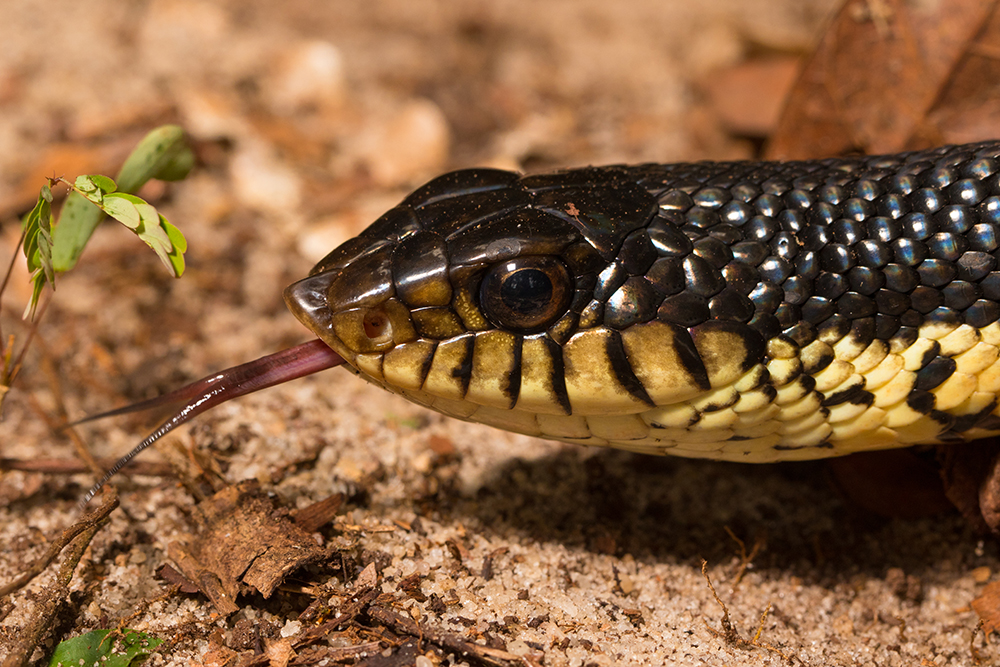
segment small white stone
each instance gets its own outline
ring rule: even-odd
[[[299,175],[287,164],[279,159],[265,144],[249,141],[247,146],[239,150],[232,160],[230,167],[234,190],[239,200],[248,207],[288,216],[298,211],[302,197],[302,184]]]
[[[635,588],[632,578],[627,574],[623,572],[619,572],[619,583],[623,594],[627,595],[631,593]]]
[[[194,137],[205,140],[213,140],[238,137],[247,131],[247,125],[240,114],[237,102],[231,97],[220,92],[192,86],[184,89],[177,98],[185,129]]]
[[[298,634],[302,628],[302,623],[296,620],[288,620],[280,631],[280,636],[283,638],[291,637]]]
[[[424,99],[415,99],[407,103],[363,141],[362,156],[374,180],[381,186],[392,186],[408,183],[444,168],[447,162],[450,148],[450,129],[444,114],[434,102]]]
[[[324,41],[317,40],[299,42],[277,57],[275,67],[267,83],[267,99],[278,112],[289,113],[305,108],[327,108],[341,104],[345,95],[345,81],[343,59],[339,50],[334,44]]]

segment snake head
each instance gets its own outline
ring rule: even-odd
[[[592,437],[584,424],[560,422],[558,429],[537,422],[597,413],[640,412],[654,403],[630,366],[622,335],[643,323],[653,324],[658,334],[642,340],[672,346],[672,328],[655,322],[656,308],[648,308],[642,295],[630,290],[628,276],[646,272],[658,257],[645,228],[658,211],[656,199],[632,177],[615,179],[615,170],[579,170],[553,175],[523,177],[511,172],[479,169],[451,173],[424,185],[355,238],[334,250],[313,269],[309,277],[290,286],[284,296],[293,314],[366,379],[450,415],[498,425],[511,430],[566,439]],[[699,379],[681,382],[657,368],[656,386],[672,382],[671,393],[704,391]],[[661,353],[666,364],[678,355],[666,348]],[[689,338],[678,354],[691,357]]]

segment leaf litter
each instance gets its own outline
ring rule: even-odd
[[[349,548],[347,551],[339,551],[339,556],[353,562],[350,566],[340,571],[339,578],[345,581],[351,580],[347,574],[348,570],[352,572],[360,571],[367,574],[364,579],[364,586],[372,585],[372,588],[356,588],[352,589],[345,584],[343,588],[338,588],[333,583],[320,585],[325,586],[331,586],[343,595],[337,598],[337,604],[332,606],[327,603],[335,597],[332,593],[324,602],[315,606],[309,604],[316,616],[310,617],[317,621],[331,614],[333,616],[321,622],[319,628],[324,623],[330,623],[334,620],[340,619],[339,624],[335,626],[338,633],[345,628],[354,633],[349,640],[355,642],[355,647],[364,647],[364,651],[373,651],[373,643],[383,650],[387,644],[397,650],[387,659],[397,659],[401,660],[404,653],[403,647],[416,645],[404,642],[398,643],[400,639],[406,635],[405,626],[400,620],[387,615],[383,615],[386,623],[378,626],[383,634],[378,636],[390,638],[372,641],[372,637],[377,635],[365,635],[371,628],[371,618],[366,612],[382,593],[376,592],[375,584],[380,582],[391,589],[394,585],[383,578],[379,579],[378,573],[380,568],[376,567],[369,569],[369,565],[382,561],[374,554],[363,554],[356,549],[352,552]],[[915,137],[923,136],[917,130],[923,127],[921,118],[929,118],[936,123],[938,119],[947,118],[948,114],[942,111],[943,107],[937,106],[933,100],[934,96],[925,90],[919,96],[914,91],[912,99],[904,96],[884,95],[888,99],[887,106],[879,107],[878,112],[881,119],[858,120],[855,115],[861,116],[861,112],[852,111],[853,115],[849,114],[843,117],[826,118],[823,122],[835,130],[846,123],[857,123],[857,127],[852,127],[849,131],[841,128],[839,132],[832,132],[831,136],[841,142],[842,150],[852,150],[859,147],[858,137],[866,138],[870,141],[875,132],[884,126],[878,123],[885,123],[885,118],[895,116],[908,119],[901,128],[891,134],[895,137],[904,137],[908,141]],[[259,589],[242,580],[243,573],[236,573],[239,564],[255,562],[255,558],[263,557],[265,562],[269,562],[267,554],[253,556],[257,552],[250,544],[244,550],[241,558],[232,558],[232,562],[228,562],[223,558],[210,557],[206,555],[214,551],[208,548],[203,555],[202,549],[207,547],[206,541],[197,530],[192,529],[186,536],[173,540],[177,543],[181,543],[189,548],[185,552],[194,558],[197,566],[193,571],[201,574],[208,573],[210,577],[219,578],[219,589],[224,590],[221,582],[224,575],[236,580],[237,591],[243,591],[243,598],[237,598],[244,606],[234,616],[238,623],[245,619],[239,616],[255,608],[266,609],[268,601],[260,602],[264,597],[262,593],[259,598],[254,591]],[[566,644],[567,649],[562,648],[562,639],[553,639],[551,643],[539,644],[540,648],[527,645],[528,651],[522,654],[528,656],[534,655],[539,656],[543,654],[557,662],[564,656],[566,651],[578,651],[577,656],[582,652],[588,654],[589,658],[602,661],[608,659],[609,654],[613,655],[614,648],[605,644],[590,644],[589,648],[579,639],[572,635],[574,631],[568,630],[562,630],[567,639],[571,639],[571,643]],[[446,609],[451,610],[449,616],[453,618],[459,616],[472,623],[469,626],[471,634],[479,633],[484,642],[491,641],[488,637],[497,633],[495,629],[488,629],[489,625],[480,619],[471,617],[476,615],[471,611],[466,611],[455,601],[459,598],[446,594],[442,596],[436,591],[428,590],[419,592],[427,598],[429,609],[441,604]],[[878,15],[866,16],[862,10],[867,11],[880,6],[888,6],[894,9],[897,17],[903,15],[909,10],[909,6],[902,3],[884,3],[868,2],[866,3],[850,3],[849,7],[843,11],[847,12],[852,6],[854,13],[854,24],[846,24],[844,30],[848,32],[851,25],[857,26],[861,24],[863,30],[870,31],[893,27],[891,23],[893,16],[886,17]],[[420,500],[427,507],[431,508],[431,512],[423,517],[423,521],[414,521],[420,517],[401,515],[398,520],[403,523],[419,526],[425,523],[430,526],[434,517],[440,518],[440,514],[433,513],[442,511],[441,500],[453,499],[449,494],[449,480],[443,477],[440,481],[435,479],[435,485],[428,485],[426,495]],[[498,536],[495,531],[485,530],[480,526],[475,530],[471,530],[455,537],[452,543],[459,546],[455,549],[460,553],[464,550],[467,555],[463,560],[468,561],[473,551],[477,554],[484,556],[496,552],[498,548],[496,544],[484,546],[481,541],[485,539],[497,540]],[[968,36],[976,34],[975,26],[983,23],[984,19],[978,9],[974,8],[973,15],[971,19],[967,13],[963,16],[955,17],[956,12],[951,16],[943,15],[936,18],[942,24],[941,35],[963,35]],[[933,48],[942,49],[943,55],[934,61],[935,65],[932,69],[933,73],[939,74],[949,67],[948,63],[954,63],[962,60],[962,56],[956,54],[962,49],[955,46],[964,39],[968,42],[967,37],[955,38],[951,43],[939,45],[935,43]],[[807,144],[818,136],[822,138],[823,132],[808,129],[806,119],[793,122],[783,121],[779,134],[784,133],[793,137],[798,133],[803,145]],[[259,509],[246,513],[247,525],[265,525],[270,521],[277,521],[277,525],[285,526],[284,521],[294,513],[290,510],[281,510],[271,506],[271,511],[277,511],[279,517],[283,517],[280,521],[272,518],[268,518],[266,505],[260,505]],[[768,531],[769,539],[768,547],[760,557],[764,559],[773,558],[775,553],[781,553],[780,539],[784,539],[783,532],[789,530],[789,524],[780,524],[776,532],[772,526]],[[836,109],[837,104],[830,104],[824,105],[822,96],[815,94],[815,89],[811,92],[796,91],[793,95],[793,104],[807,105],[807,101],[811,100],[820,106]],[[656,600],[652,609],[658,609],[664,606],[670,606],[678,600],[677,594],[668,584],[664,584],[665,588],[657,591]],[[266,568],[270,574],[257,581],[267,588],[267,582],[272,582],[278,579],[277,573],[283,570],[282,562],[286,566],[292,561],[291,557],[275,558],[273,563]],[[693,550],[689,551],[680,550],[676,552],[668,549],[664,558],[654,556],[652,564],[648,561],[644,563],[647,569],[656,569],[662,567],[664,561],[670,562],[676,554],[682,561],[690,556]],[[264,664],[273,658],[277,660],[282,660],[282,654],[290,661],[295,660],[279,646],[272,654],[254,652],[253,649],[244,649],[254,655],[250,659],[257,662],[254,664]],[[972,121],[981,117],[982,110],[990,110],[989,103],[985,101],[977,105],[968,105],[962,113],[967,115],[963,118],[971,128],[978,124]],[[559,575],[564,581],[562,591],[573,591],[574,587],[573,579],[582,576],[573,569],[575,565],[570,561],[564,569],[559,569]],[[219,501],[219,509],[235,514],[243,513],[245,509],[241,497],[238,493],[227,502]],[[525,559],[531,559],[523,554],[521,545],[515,541],[509,555],[510,561],[510,566],[514,568],[524,568]],[[822,541],[817,538],[816,553],[816,562],[822,562],[829,557],[832,547],[830,542],[832,538],[827,533],[818,533],[827,536],[826,541]],[[966,44],[966,51],[976,56],[990,57],[990,42],[980,39],[970,46]],[[955,556],[958,560],[954,562],[950,561],[943,566],[943,571],[951,571],[951,566],[961,568],[965,558],[975,561],[971,550],[962,550],[960,544],[952,548],[964,556]],[[508,581],[510,574],[506,570],[507,565],[501,566],[495,565],[488,569],[495,574],[488,583]],[[628,544],[628,533],[626,529],[624,537],[618,536],[612,544],[612,551],[615,555],[616,562],[621,562],[623,547],[618,545]],[[879,618],[876,614],[875,620],[868,626],[864,626],[860,619],[854,623],[854,628],[864,628],[871,638],[879,635]],[[560,629],[553,621],[547,620],[541,621],[532,630],[541,629],[556,636]],[[686,539],[690,540],[692,535],[696,535],[699,533],[692,533],[693,528],[687,527],[688,532],[672,530],[672,537],[682,542]],[[490,488],[487,484],[487,490],[479,492],[497,503],[502,496],[499,490]],[[460,453],[464,453],[467,459],[468,445],[460,436],[451,436],[452,440],[456,443]],[[782,634],[779,639],[782,647],[796,648],[794,641],[789,641],[789,634]],[[411,553],[402,558],[402,562],[409,562],[420,563],[420,553]],[[416,648],[407,648],[405,654],[410,661],[415,661],[420,653]],[[748,590],[760,584],[761,580],[751,576],[743,585]],[[713,644],[712,639],[704,635],[697,638],[702,646],[721,646],[717,643]],[[300,651],[299,655],[304,657],[305,646],[298,645],[294,639],[285,646],[291,646],[296,651]],[[689,599],[693,596],[697,596],[694,587],[683,589],[683,599]],[[530,514],[523,512],[514,515],[517,519],[530,521],[534,520],[534,514]],[[567,550],[566,544],[571,548],[574,544],[573,539],[563,537],[564,545],[556,545],[557,549]],[[904,112],[898,110],[894,111],[891,105],[901,103],[905,101],[908,105],[908,109]],[[550,544],[543,540],[534,546],[538,552],[544,551]],[[757,532],[751,528],[737,526],[737,530],[742,534],[753,534]],[[535,588],[529,591],[526,584],[525,595],[532,599],[538,597]],[[609,461],[614,462],[620,460],[613,456],[609,458],[605,456],[598,456],[595,461]],[[770,577],[781,579],[783,570],[770,570]],[[427,613],[426,610],[412,607],[407,607],[411,616],[415,613]],[[644,614],[647,619],[646,623],[650,624],[653,617],[650,613],[651,608],[647,607]],[[871,85],[875,89],[884,88],[886,82],[884,79]],[[879,536],[885,537],[886,533],[861,533],[873,539]],[[669,517],[673,515],[668,509],[663,515],[670,526],[674,526]],[[638,486],[632,490],[648,492],[656,487],[646,487]],[[352,519],[349,525],[364,527],[365,522]],[[866,65],[875,60],[871,55],[874,51],[869,50],[869,55],[862,64]],[[409,590],[419,591],[422,586],[416,586],[411,582],[406,585]],[[541,526],[548,526],[553,530],[558,530],[559,524],[555,523],[546,524],[541,522]],[[407,599],[401,595],[395,601],[396,605],[407,603]],[[930,123],[932,129],[928,134],[933,137],[933,132],[945,131]],[[857,642],[858,638],[845,635],[840,640]],[[283,585],[279,582],[276,589],[272,589],[272,600]],[[509,627],[514,628],[520,627],[516,623],[526,620],[522,618],[517,622],[512,620]],[[941,99],[951,96],[951,92],[938,92]],[[348,533],[361,539],[365,534],[363,530],[356,533]],[[204,524],[198,524],[208,531],[212,524],[207,520]],[[911,622],[908,636],[913,637],[915,624]],[[214,646],[225,647],[226,641],[224,637],[220,642],[214,643]],[[937,77],[938,83],[947,79],[950,75],[946,74]],[[561,612],[551,611],[550,618],[559,618]],[[916,613],[919,609],[911,606],[907,608],[909,613]],[[349,504],[349,512],[356,511],[359,506]],[[866,106],[874,110],[877,108],[874,104],[861,104],[857,106]],[[544,505],[546,496],[544,495],[535,500]],[[846,575],[835,576],[835,581],[846,580]],[[356,605],[351,603],[354,594],[359,595]],[[871,145],[881,145],[879,144],[865,144],[859,146],[871,150]],[[377,485],[380,493],[385,493],[386,487]],[[720,542],[725,542],[725,537],[720,528]],[[569,628],[574,627],[569,623],[563,622],[563,628]],[[709,525],[713,525],[714,519],[703,519]],[[476,34],[475,26],[471,26],[469,34]],[[836,523],[839,531],[844,529],[843,523]],[[213,150],[224,151],[225,147],[215,146]],[[546,509],[550,511],[554,510],[556,504],[551,504]],[[732,475],[740,474],[733,470],[729,470],[726,474]],[[513,485],[506,485],[505,491],[511,488],[521,489]],[[571,493],[572,489],[561,488],[563,493]],[[456,570],[456,573],[462,574],[467,573],[467,568],[463,570]],[[318,563],[306,566],[306,573]],[[947,636],[942,635],[934,640],[946,640]],[[904,652],[910,650],[906,645],[899,649]],[[287,585],[289,572],[285,572],[285,585]],[[359,625],[351,625],[357,619],[363,622]],[[425,549],[434,548],[434,544],[421,547]],[[209,568],[202,559],[213,563]],[[869,66],[860,68],[866,70],[876,70]],[[422,428],[426,422],[418,422],[417,426]],[[417,581],[427,581],[422,574]],[[879,576],[875,575],[869,581],[877,581]],[[968,654],[961,656],[953,656],[957,661]],[[561,461],[558,457],[551,463],[556,464]],[[320,532],[331,530],[320,526]],[[689,627],[696,628],[698,624],[692,622]],[[261,644],[266,643],[267,637],[262,637]],[[364,564],[365,558],[373,558],[368,563]],[[824,149],[821,153],[827,154],[832,151]],[[883,642],[881,646],[890,646],[888,642]],[[349,470],[350,466],[344,465],[343,470]],[[857,65],[859,56],[855,56],[855,65]],[[315,589],[316,585],[311,585],[306,588]],[[846,41],[847,37],[841,36],[841,41]],[[817,155],[814,149],[809,155]],[[518,635],[514,632],[509,640]],[[642,587],[637,592],[644,594]],[[907,80],[913,80],[913,76],[908,76]],[[965,535],[962,539],[972,539]],[[914,108],[918,109],[917,113],[912,112]],[[499,480],[507,479],[500,475]],[[553,599],[560,600],[557,594]],[[650,559],[648,552],[644,557]],[[422,631],[429,629],[421,626]],[[988,559],[990,551],[986,549]],[[562,608],[553,606],[553,610]],[[535,642],[537,638],[527,640]],[[868,101],[875,99],[869,96]],[[836,539],[833,539],[833,544],[837,543]],[[315,627],[306,631],[314,631]],[[945,47],[952,48],[949,52]],[[599,585],[594,589],[599,591]],[[197,635],[193,632],[191,638]],[[347,653],[337,655],[347,656]],[[953,25],[946,25],[950,21]],[[843,65],[840,67],[847,67],[850,65]],[[555,476],[562,482],[562,478]],[[818,521],[825,521],[821,517]],[[368,576],[374,572],[375,576]],[[535,583],[535,587],[542,584]],[[393,613],[400,613],[393,609]],[[314,632],[309,636],[316,636]],[[219,493],[226,494],[225,490]],[[618,525],[613,522],[609,525]],[[499,522],[498,526],[505,525]],[[924,655],[933,655],[925,652]],[[956,72],[962,71],[955,68]],[[555,469],[562,471],[557,466]],[[469,520],[466,516],[465,523]],[[562,558],[567,558],[564,553]],[[318,580],[323,582],[323,577]],[[909,123],[909,129],[905,126]],[[606,494],[601,498],[607,498]],[[256,520],[260,524],[254,524]],[[376,615],[382,613],[376,611]],[[432,473],[438,474],[437,470]],[[235,492],[229,491],[230,495]],[[796,568],[792,567],[793,573]],[[943,134],[941,136],[952,136]],[[981,67],[986,66],[980,63]],[[994,39],[992,43],[997,43]],[[254,505],[255,501],[249,505]],[[537,618],[542,618],[541,614]],[[527,660],[532,660],[529,656]],[[350,188],[345,189],[349,192]],[[530,626],[525,625],[521,628]],[[962,25],[954,25],[958,23]],[[800,625],[800,629],[804,628]],[[375,664],[374,660],[371,664]]]

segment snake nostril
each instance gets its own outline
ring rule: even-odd
[[[365,315],[363,319],[363,326],[365,335],[371,339],[381,339],[392,335],[392,325],[387,313],[380,309],[371,309]]]

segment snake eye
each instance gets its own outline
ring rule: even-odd
[[[556,258],[548,256],[523,256],[495,264],[487,272],[480,286],[480,303],[487,318],[499,327],[528,333],[540,330],[560,317],[568,308],[572,293],[570,276],[564,264]]]

